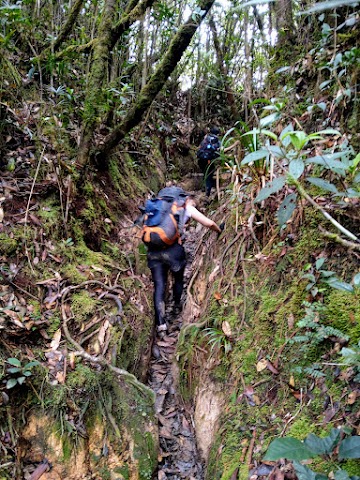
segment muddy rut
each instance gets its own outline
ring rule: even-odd
[[[177,390],[177,366],[175,355],[179,334],[182,322],[182,314],[175,315],[172,311],[172,304],[168,302],[167,313],[168,331],[164,334],[157,334],[153,343],[148,385],[154,390],[156,397],[155,408],[159,423],[159,441],[160,445],[159,462],[157,476],[157,480],[202,480],[204,476],[204,468],[197,448],[191,408],[183,402]],[[185,288],[191,274],[192,251],[194,250],[196,239],[194,232],[194,228],[188,232],[185,246],[187,253],[188,264],[185,271]]]

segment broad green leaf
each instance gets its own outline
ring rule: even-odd
[[[9,379],[6,384],[6,388],[9,389],[13,388],[17,383],[17,379],[11,378],[13,379]]]
[[[255,199],[254,202],[260,202],[264,200],[274,193],[275,193],[282,189],[284,186],[286,182],[286,177],[282,176],[277,178],[276,178],[271,182],[268,183],[259,193]]]
[[[294,130],[292,123],[290,123],[284,128],[280,135],[280,138],[284,146],[287,147],[291,142],[290,138],[287,136],[285,135],[289,132],[293,132]]]
[[[327,86],[333,82],[332,78],[331,80],[327,80],[323,82],[319,85],[320,90],[324,90]]]
[[[320,270],[320,269],[323,265],[326,259],[324,258],[326,257],[322,257],[322,258],[317,259],[315,264],[315,268],[318,270]]]
[[[280,118],[280,114],[278,111],[260,119],[260,126],[262,127],[266,127],[270,125]]]
[[[269,154],[267,150],[257,150],[259,151],[252,152],[246,155],[243,160],[242,159],[241,165],[245,165],[258,160],[266,158]]]
[[[323,166],[324,167],[332,170],[335,169],[345,170],[349,167],[346,164],[338,160],[332,159],[334,158],[328,158],[331,156],[327,155],[323,155],[325,156],[319,156],[308,158],[305,163],[312,163]]]
[[[279,208],[277,215],[278,222],[280,227],[284,225],[291,217],[296,207],[297,203],[297,195],[293,193],[284,198]]]
[[[310,8],[306,10],[301,11],[296,15],[307,15],[310,13],[319,12],[327,10],[333,10],[340,7],[345,6],[354,5],[352,4],[358,3],[358,0],[333,0],[329,1],[325,1],[316,3]]]
[[[332,193],[338,193],[338,191],[335,185],[326,180],[320,178],[314,177],[309,177],[305,179],[312,184],[326,191],[328,191]]]
[[[306,466],[301,464],[301,463],[295,461],[293,462],[296,474],[297,474],[298,480],[328,480],[328,477],[325,475],[317,473],[313,471]]]
[[[276,439],[271,443],[268,449],[264,458],[266,460],[273,461],[277,460],[281,458],[285,458],[289,460],[303,460],[312,458],[315,456],[311,450],[302,442],[300,440],[290,437]]]
[[[9,358],[5,361],[10,364],[17,367],[21,367],[21,361],[16,358]]]
[[[352,436],[343,440],[340,445],[339,450],[339,460],[345,459],[348,458],[360,458],[360,436]]]
[[[355,287],[360,287],[360,273],[359,273],[355,275],[353,279],[353,283]]]
[[[326,109],[326,103],[324,102],[320,102],[315,105],[322,110],[324,113]]]
[[[338,131],[334,129],[327,129],[316,132],[316,133],[320,135],[327,135],[325,134],[341,136],[341,133]]]
[[[288,137],[290,137],[290,140],[295,149],[298,151],[302,150],[302,149],[306,144],[308,140],[308,137],[305,132],[301,131],[291,131],[282,136],[283,141]]]
[[[277,141],[278,138],[276,134],[269,130],[265,129],[261,129],[259,133],[267,136],[275,141]]]
[[[302,278],[307,279],[314,283],[316,282],[315,276],[313,274],[309,273],[307,274],[302,275],[301,279]]]
[[[289,165],[289,173],[296,179],[297,179],[301,176],[304,171],[305,167],[303,160],[299,159],[295,159],[291,161]]]
[[[327,454],[331,453],[339,441],[341,430],[333,428],[331,431],[330,435],[324,438],[321,438],[313,434],[308,435],[304,442],[314,453],[318,455]]]
[[[335,275],[335,272],[322,270],[319,270],[319,273],[320,271],[322,277],[330,277]]]
[[[9,373],[17,373],[21,371],[21,368],[17,367],[10,367],[12,368],[8,368],[7,371]]]
[[[25,376],[22,376],[17,378],[17,382],[21,385],[23,384],[26,378]]]
[[[276,158],[285,158],[286,156],[286,154],[280,147],[276,146],[268,146],[267,149],[271,154],[272,155]]]
[[[271,138],[275,141],[277,141],[277,135],[270,131],[266,129],[260,129],[256,128],[254,129],[243,134],[242,133],[242,137],[249,136],[249,135],[256,136],[262,134],[263,134]]]
[[[357,184],[355,183],[360,183],[360,171],[359,174],[358,172],[354,178],[354,183]]]
[[[326,283],[327,283],[332,287],[336,289],[349,292],[353,292],[354,290],[353,286],[351,284],[337,280],[335,277],[332,281],[331,277]]]
[[[289,71],[291,67],[289,66],[286,66],[282,67],[276,70],[275,73],[279,74],[280,73],[287,71]]]
[[[335,479],[336,480],[350,480],[350,478],[347,472],[343,470],[337,470],[334,475]]]
[[[24,376],[27,377],[32,375],[32,372],[29,370],[25,370],[23,373]]]
[[[347,189],[345,193],[348,198],[359,198],[360,196],[360,192],[355,190],[351,188],[350,188],[348,189]]]
[[[249,107],[250,109],[253,105],[262,104],[271,104],[271,101],[269,99],[265,98],[258,98],[249,103]],[[235,123],[237,124],[239,121]]]
[[[40,365],[39,361],[35,360],[33,361],[32,361],[28,363],[24,366],[24,370],[25,369],[31,368],[31,367]]]
[[[356,168],[360,162],[360,154],[359,152],[352,162],[351,167],[351,171],[355,171]]]

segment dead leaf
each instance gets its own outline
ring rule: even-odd
[[[214,298],[219,301],[222,299],[222,296],[220,292],[216,291],[214,294]]]
[[[269,370],[273,373],[277,375],[278,373],[279,375],[279,372],[270,361],[267,361],[267,365],[266,366],[268,370]]]
[[[29,216],[29,217],[34,224],[38,226],[42,226],[42,224],[40,220],[35,215],[30,213]]]
[[[271,473],[269,477],[269,480],[284,480],[284,474],[277,466]]]
[[[269,362],[265,359],[262,359],[257,363],[256,368],[257,372],[260,372],[266,369],[267,367],[267,363]]]
[[[64,373],[65,372],[57,372],[55,376],[56,380],[61,384],[64,384],[65,382],[65,377],[66,377]]]
[[[109,321],[107,319],[101,327],[98,335],[98,339],[100,346],[103,346],[105,341],[105,336],[106,332],[108,329],[110,325]]]
[[[225,336],[230,337],[232,336],[232,330],[230,325],[228,321],[223,321],[222,324],[222,330],[225,335]]]
[[[69,355],[69,364],[70,368],[74,370],[75,368],[75,356],[74,352],[71,352]]]
[[[295,376],[291,375],[289,381],[289,385],[294,388],[295,386],[295,382],[294,377]]]
[[[295,327],[294,326],[295,321],[293,313],[290,313],[287,320],[288,322],[288,326],[289,330],[291,330]]]
[[[99,267],[92,265],[91,264],[91,268],[94,269],[94,270],[99,272],[103,272],[103,269]]]
[[[209,283],[212,283],[214,280],[216,276],[220,270],[220,268],[218,264],[214,269],[209,276]]]
[[[4,211],[2,207],[0,207],[0,223],[2,223],[4,216]]]
[[[348,396],[348,400],[347,403],[350,405],[354,404],[356,401],[358,396],[358,392],[356,391],[351,392]]]
[[[51,342],[50,346],[51,350],[56,351],[58,348],[60,343],[61,337],[61,329],[58,329],[55,333],[52,341]]]

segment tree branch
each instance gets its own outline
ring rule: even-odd
[[[143,0],[138,3],[137,0],[133,0],[129,5],[130,8],[126,8],[125,15],[119,21],[111,30],[111,36],[110,49],[114,48],[114,47],[123,34],[128,30],[131,25],[145,14],[146,10],[154,4],[155,0]],[[134,4],[133,8],[130,7]]]
[[[77,18],[82,7],[84,3],[84,0],[76,0],[72,7],[65,23],[61,29],[56,39],[53,44],[45,48],[42,52],[37,58],[40,61],[44,59],[48,55],[51,53],[54,53],[58,51],[61,45],[67,38],[74,27]]]
[[[338,234],[330,232],[324,229],[323,227],[319,226],[319,229],[322,234],[326,237],[350,249],[355,250],[359,250],[360,252],[360,244],[354,243],[340,237]]]
[[[305,190],[300,183],[293,176],[288,174],[290,180],[296,187],[301,196],[307,200],[314,208],[321,212],[323,216],[327,219],[339,230],[345,235],[352,240],[360,244],[360,240],[351,232],[344,227],[338,222],[327,212],[313,200],[313,199]]]
[[[150,78],[139,94],[139,98],[122,121],[105,139],[103,144],[92,154],[90,162],[106,163],[105,158],[117,145],[126,135],[126,134],[140,122],[144,114],[150,106],[156,96],[164,86],[166,81],[177,65],[195,33],[198,27],[212,6],[215,0],[204,0],[200,3],[201,15],[192,14],[185,23],[181,26],[171,42],[169,48],[155,72]],[[85,165],[84,158],[80,164]]]

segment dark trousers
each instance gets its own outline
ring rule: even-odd
[[[160,263],[151,268],[152,277],[154,284],[154,296],[155,320],[157,326],[165,323],[165,299],[168,274],[170,267]],[[183,290],[184,267],[182,269],[176,272],[172,272],[174,280],[173,289],[173,295],[175,304],[180,304],[181,297]]]
[[[173,294],[175,304],[180,304],[181,297],[183,290],[183,284],[184,272],[186,264],[186,257],[184,247],[177,243],[161,251],[148,251],[148,265],[151,271],[152,277],[154,284],[154,297],[155,319],[157,325],[165,324],[165,301],[167,280],[169,271],[172,273],[174,279]]]
[[[215,186],[214,172],[213,171],[206,174],[205,175],[205,188],[206,196],[210,196],[211,191]]]

